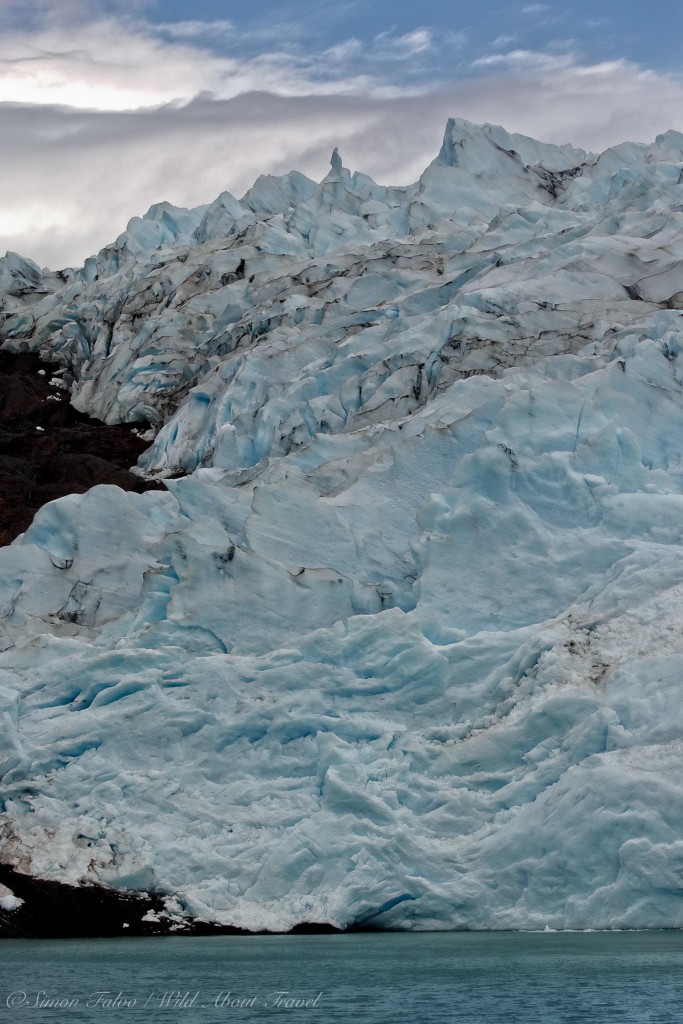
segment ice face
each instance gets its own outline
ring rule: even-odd
[[[683,679],[683,410],[680,359],[683,289],[682,144],[673,131],[649,146],[625,144],[598,157],[453,120],[440,153],[415,186],[389,189],[343,167],[338,152],[320,185],[297,174],[260,179],[240,202],[226,193],[195,212],[159,204],[83,268],[54,276],[11,254],[0,266],[6,343],[47,354],[74,372],[74,404],[109,421],[150,419],[158,429],[138,471],[167,478],[167,491],[136,495],[106,486],[44,506],[25,535],[0,553],[0,715],[3,730],[4,858],[37,875],[170,893],[187,914],[248,928],[285,929],[304,921],[411,928],[663,927],[681,925]]]

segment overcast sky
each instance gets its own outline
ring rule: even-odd
[[[0,0],[0,252],[10,248],[54,268],[76,264],[117,236],[129,219],[163,198],[182,206],[209,202],[225,188],[240,196],[260,173],[282,173],[294,167],[318,179],[326,173],[332,148],[339,145],[345,164],[386,183],[405,184],[415,179],[437,152],[448,115],[490,122],[551,142],[569,142],[596,151],[624,140],[649,141],[666,128],[683,129],[683,5],[680,0],[571,0],[529,3],[506,0],[329,0],[193,0]]]

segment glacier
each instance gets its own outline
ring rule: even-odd
[[[416,929],[657,928],[683,925],[683,134],[667,132],[650,145],[627,143],[595,155],[452,119],[437,157],[414,186],[388,188],[344,167],[337,150],[322,183],[298,173],[260,178],[240,201],[227,193],[192,211],[160,202],[82,267],[50,272],[11,252],[0,263],[0,338],[8,351],[30,351],[62,367],[76,409],[146,434],[150,443],[134,471],[166,488],[139,494],[104,485],[44,505],[26,532],[0,551],[0,720],[2,729],[0,860],[38,878],[160,894],[170,917],[279,932],[309,921],[351,927]]]

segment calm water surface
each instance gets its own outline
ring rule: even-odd
[[[527,934],[503,933],[369,934],[341,936],[177,938],[68,941],[3,941],[0,945],[0,1020],[31,1024],[87,1021],[111,1024],[186,1021],[196,1024],[274,1021],[349,1022],[356,1024],[440,1024],[447,1021],[480,1024],[551,1022],[663,1022],[683,1022],[683,932],[595,934]]]

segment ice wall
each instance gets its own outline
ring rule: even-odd
[[[167,493],[130,494],[106,486],[44,506],[25,535],[0,552],[0,683],[4,859],[39,876],[162,892],[181,913],[249,928],[283,929],[304,921],[411,928],[661,927],[683,925],[683,703],[683,399],[680,354],[683,320],[683,137],[670,131],[650,146],[622,145],[599,157],[452,120],[439,155],[414,187],[382,187],[333,158],[330,174],[318,185],[298,174],[260,179],[240,202],[226,193],[197,212],[159,204],[83,268],[51,276],[12,255],[0,268],[5,297],[3,338],[68,365],[76,406],[112,421],[152,420],[158,430],[138,472],[167,478]]]

